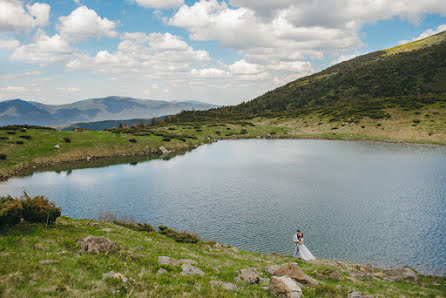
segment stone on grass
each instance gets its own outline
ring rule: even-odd
[[[108,239],[104,237],[99,237],[87,236],[87,237],[79,241],[78,244],[80,245],[81,251],[89,253],[89,252],[104,253],[108,253],[112,251],[114,251],[118,249],[116,245],[111,241]]]
[[[395,281],[409,280],[414,281],[418,281],[418,277],[416,272],[414,270],[407,266],[404,267],[399,269],[390,270],[386,272],[390,280]]]
[[[204,274],[204,273],[201,269],[196,267],[189,264],[182,264],[181,269],[182,267],[182,271],[181,274],[184,275],[191,276],[196,275],[203,276]]]
[[[212,280],[211,279],[210,284],[213,286],[219,286],[226,290],[233,291],[237,291],[241,289],[239,287],[232,283],[220,281]]]
[[[275,276],[272,276],[270,280],[270,292],[273,296],[287,298],[297,298],[302,296],[302,291],[293,279],[288,276],[283,276],[279,277]]]
[[[236,272],[238,277],[236,278],[239,280],[246,283],[252,283],[250,284],[258,283],[260,278],[258,273],[255,268],[245,268],[247,269],[243,269]]]
[[[106,279],[111,278],[115,280],[120,280],[124,283],[126,283],[128,280],[128,278],[124,276],[124,275],[120,273],[116,273],[112,271],[109,272],[104,274],[103,273],[102,279]]]
[[[319,283],[318,281],[310,277],[303,272],[299,267],[297,263],[293,262],[289,263],[287,263],[280,266],[274,273],[274,275],[279,277],[284,276],[286,275],[295,280],[301,282],[305,284],[314,285],[318,285]]]

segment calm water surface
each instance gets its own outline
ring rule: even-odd
[[[242,140],[238,141],[225,141],[203,146],[185,155],[166,160],[153,160],[132,165],[126,164],[97,168],[74,170],[70,172],[40,172],[28,177],[14,178],[0,184],[0,194],[21,195],[24,189],[33,195],[44,194],[63,208],[63,214],[76,218],[97,217],[98,213],[105,210],[132,216],[136,221],[149,223],[155,226],[162,224],[199,234],[203,238],[235,245],[242,249],[268,253],[274,251],[289,255],[293,252],[292,237],[296,227],[303,231],[306,243],[315,256],[387,267],[410,265],[424,273],[446,276],[446,147],[431,146],[313,140]]]

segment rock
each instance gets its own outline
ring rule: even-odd
[[[181,274],[184,275],[192,276],[195,275],[203,276],[204,274],[204,273],[201,269],[196,267],[189,264],[182,264],[181,269],[182,267],[182,271]]]
[[[54,147],[54,149],[60,149],[60,145],[58,144],[57,143]]]
[[[91,223],[89,222],[85,225],[95,227],[95,226],[99,226],[101,224],[96,222]]]
[[[103,280],[110,278],[114,278],[112,279],[119,280],[119,279],[124,283],[126,283],[128,280],[128,278],[124,276],[124,275],[120,273],[116,273],[112,271],[109,272],[104,274],[103,273],[102,279],[105,279]]]
[[[212,280],[211,279],[210,284],[213,286],[219,286],[226,290],[233,291],[237,291],[241,289],[239,287],[232,283],[220,281]]]
[[[138,246],[134,248],[136,249],[134,250],[143,250],[143,246]]]
[[[277,277],[278,276],[273,276],[270,280],[270,293],[275,296],[277,297],[290,298],[297,298],[302,296],[302,291],[297,285],[294,280],[287,276]]]
[[[344,279],[344,277],[337,271],[333,271],[329,276],[329,278],[335,281],[339,281]]]
[[[364,295],[359,292],[355,291],[356,292],[352,292],[348,294],[348,298],[373,298],[373,295]]]
[[[108,233],[114,230],[111,228],[101,228],[103,229],[99,229],[98,231],[107,232]]]
[[[267,265],[266,267],[265,265],[264,272],[269,274],[271,275],[274,275],[274,272],[281,266],[279,265]]]
[[[104,237],[98,237],[88,236],[78,242],[83,252],[90,252],[105,253],[109,253],[110,251],[114,251],[118,249],[116,245],[111,241],[108,239]]]
[[[168,150],[163,146],[162,146],[160,147],[159,148],[159,149],[163,155],[169,154],[171,152]]]
[[[255,268],[245,268],[247,269],[243,269],[236,272],[238,276],[237,278],[241,281],[247,283],[252,283],[250,284],[258,283],[260,278],[258,273]]]
[[[304,283],[304,284],[317,285],[319,284],[319,282],[305,274],[299,267],[297,263],[291,262],[293,263],[287,263],[280,266],[274,273],[274,275],[279,277],[284,276],[286,275],[295,280]]]
[[[365,272],[369,273],[373,271],[372,265],[370,264],[365,264],[361,266],[359,270],[363,272]]]
[[[407,280],[418,281],[418,277],[416,272],[412,269],[407,266],[399,269],[389,270],[387,274],[390,280],[397,281]]]
[[[166,269],[162,268],[161,268],[157,271],[156,275],[161,275],[169,273],[168,272]]]
[[[58,261],[56,260],[50,259],[47,259],[39,261],[40,264],[45,264],[58,263]]]

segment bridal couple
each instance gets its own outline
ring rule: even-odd
[[[300,258],[304,260],[312,260],[316,259],[312,254],[308,248],[304,245],[304,241],[303,234],[299,231],[301,230],[297,230],[295,234],[294,233],[293,241],[295,245],[295,249],[294,256],[296,258]]]

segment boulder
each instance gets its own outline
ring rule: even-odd
[[[270,292],[273,296],[287,298],[297,298],[302,296],[302,291],[292,278],[285,276],[278,277],[276,276],[272,276],[270,280]]]
[[[333,272],[329,274],[329,278],[335,281],[339,281],[344,279],[344,277],[337,271],[333,271]]]
[[[233,291],[237,291],[241,289],[233,283],[225,282],[221,281],[211,280],[210,283],[213,286],[218,286],[224,289],[225,290]]]
[[[282,265],[274,272],[274,276],[278,276],[279,277],[284,276],[286,275],[295,280],[302,283],[312,285],[318,285],[319,283],[318,281],[310,277],[303,272],[299,267],[297,263],[291,262],[292,263],[287,263]]]
[[[387,274],[390,280],[397,281],[407,280],[418,281],[418,277],[416,272],[412,269],[407,266],[399,269],[389,270]]]
[[[114,251],[118,249],[116,245],[111,241],[108,239],[104,237],[97,237],[89,236],[79,241],[78,244],[80,245],[81,251],[89,253],[89,252],[104,253],[109,253],[110,251]]]
[[[266,267],[265,265],[264,272],[269,274],[271,275],[274,275],[274,272],[281,266],[279,265],[267,265]]]
[[[253,283],[258,283],[260,278],[258,273],[255,268],[245,268],[247,269],[243,269],[236,272],[237,276],[237,279],[243,282],[248,283],[255,284]]]
[[[182,271],[181,274],[184,275],[191,276],[196,275],[203,276],[204,274],[204,273],[201,269],[196,267],[189,264],[182,264],[181,269],[182,267]]]
[[[104,274],[103,273],[102,279],[106,279],[111,278],[115,280],[120,280],[124,283],[126,283],[128,280],[128,278],[124,276],[124,275],[120,273],[116,273],[112,271],[109,272]]]

